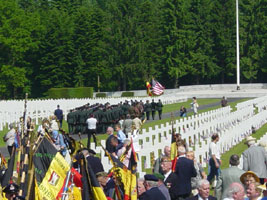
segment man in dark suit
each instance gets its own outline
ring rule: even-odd
[[[164,177],[164,183],[168,189],[169,188],[170,188],[172,184],[177,178],[176,179],[176,174],[172,172],[171,167],[172,169],[172,163],[169,157],[165,156],[164,155],[161,159],[161,166]]]
[[[103,172],[104,170],[103,166],[101,162],[100,158],[93,156],[96,154],[93,150],[84,148],[82,151],[82,152],[84,156],[87,160],[87,161],[90,165],[95,175],[96,174],[99,172]]]
[[[58,118],[56,119],[59,120],[60,124],[60,128],[62,128],[63,113],[63,111],[61,110],[59,105],[57,105],[57,109],[54,111],[54,115]]]
[[[114,129],[112,127],[108,127],[106,133],[109,135],[106,141],[106,150],[110,153],[114,153],[116,151],[116,147],[114,147],[111,143],[111,139],[115,137],[113,134],[114,134]]]
[[[155,115],[157,103],[154,102],[154,99],[152,99],[151,105],[152,117],[153,121],[155,117]]]
[[[166,200],[166,198],[160,190],[159,191],[158,184],[158,177],[157,179],[154,175],[148,174],[143,177],[145,178],[144,185],[146,189],[146,192],[141,195],[139,199],[140,200]]]
[[[178,149],[178,155],[179,155],[176,166],[175,171],[176,177],[177,175],[177,180],[171,186],[170,190],[171,199],[174,200],[181,200],[186,198],[190,196],[192,188],[191,187],[191,179],[192,177],[196,177],[197,173],[194,166],[194,162],[186,157],[185,155],[186,151],[184,146],[179,146]]]
[[[185,200],[201,200],[199,199],[204,200],[216,200],[218,199],[214,197],[209,195],[210,189],[210,185],[209,181],[205,180],[207,179],[201,179],[203,180],[199,180],[197,184],[198,193],[199,194],[193,197],[188,198]]]

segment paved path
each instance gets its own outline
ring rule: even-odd
[[[198,111],[199,110],[201,110],[216,106],[220,105],[220,101],[218,99],[218,102],[210,104],[204,105],[199,105]],[[0,152],[5,156],[3,157],[8,158],[9,156],[9,154],[6,147],[0,147]],[[162,119],[170,118],[171,114],[172,113],[163,113],[162,115]],[[230,104],[230,102],[234,102],[241,99],[242,98],[228,98],[227,100]],[[177,108],[177,110],[173,112],[174,116],[179,116],[179,109],[181,108]],[[77,135],[72,135],[72,136],[75,140],[79,140],[79,136]],[[193,112],[191,108],[187,108],[187,113]],[[157,111],[156,113],[155,120],[159,120]],[[87,136],[85,135],[81,135],[82,139],[86,138]],[[149,120],[146,122],[151,122],[154,120]],[[150,118],[152,118],[151,115]]]

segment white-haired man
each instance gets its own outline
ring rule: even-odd
[[[171,186],[172,187],[168,190],[170,191],[171,199],[184,199],[189,197],[191,193],[192,188],[191,187],[191,179],[192,177],[196,177],[197,173],[194,166],[194,162],[186,157],[186,151],[184,146],[179,146],[178,149],[178,155],[177,162],[175,170],[175,172],[177,179]]]
[[[267,176],[267,164],[266,166],[267,160],[267,156],[264,148],[260,146],[257,146],[255,145],[256,139],[250,136],[246,138],[246,144],[248,145],[248,149],[246,150],[242,153],[243,161],[243,170],[246,171],[252,171],[256,173],[260,179],[262,185],[264,182],[264,178],[266,178]]]
[[[185,199],[188,200],[215,200],[218,199],[214,197],[210,195],[209,196],[210,188],[210,184],[208,180],[204,179],[198,181],[197,186],[198,194],[196,196]]]
[[[235,182],[231,184],[230,185],[226,190],[225,194],[225,198],[222,200],[244,200],[245,192],[243,185],[237,182]]]
[[[163,156],[168,157],[170,157],[171,150],[170,146],[165,146],[164,149],[164,154],[163,154],[158,158],[156,159],[153,167],[153,172],[155,173],[159,173],[164,174],[161,167],[161,159]]]

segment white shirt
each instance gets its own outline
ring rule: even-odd
[[[96,129],[97,119],[92,117],[90,119],[89,117],[86,121],[86,122],[88,125],[88,129]]]
[[[210,158],[212,158],[212,155],[216,155],[214,156],[218,159],[220,159],[220,156],[219,145],[214,142],[211,142],[209,146],[209,154]]]
[[[199,195],[198,196],[198,200],[208,200],[208,198],[204,199]]]
[[[164,175],[165,179],[164,177],[164,183],[170,174],[171,174],[172,170],[171,170],[165,174]]]
[[[58,123],[57,124],[56,120],[51,120],[51,128],[54,132],[54,130],[58,131],[59,130]]]

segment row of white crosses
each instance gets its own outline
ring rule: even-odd
[[[219,146],[220,144],[221,154],[227,151],[234,146],[239,143],[247,136],[251,134],[253,129],[258,129],[264,125],[267,121],[267,110],[258,108],[259,112],[255,113],[255,107],[267,106],[267,100],[264,101],[260,98],[246,105],[246,109],[237,106],[238,110],[232,112],[229,106],[199,114],[195,116],[180,119],[174,122],[174,127],[177,133],[181,133],[183,138],[185,139],[190,149],[194,150],[197,161],[202,163],[205,168],[206,162],[209,158],[208,153],[210,140],[213,133],[218,133],[220,137]],[[156,126],[154,130],[150,127],[147,132],[144,128],[138,138],[140,145],[138,171],[140,178],[146,173],[146,169],[152,168],[153,160],[157,158],[163,150],[165,146],[171,146],[171,133],[172,127],[171,123],[166,123],[166,125]],[[107,157],[104,157],[104,152],[100,147],[96,147],[97,152],[101,154],[101,157],[105,170],[110,169],[111,165]],[[105,147],[105,142],[104,140],[100,142]]]
[[[164,105],[187,101],[187,97],[183,96],[177,96],[167,97],[162,96],[158,97],[134,97],[130,98],[126,97],[116,98],[95,98],[91,99],[87,98],[83,99],[52,99],[40,100],[42,99],[34,100],[27,100],[27,116],[31,117],[38,125],[42,119],[47,118],[54,114],[54,111],[57,107],[58,104],[63,111],[65,119],[66,119],[68,113],[73,109],[89,103],[92,105],[97,103],[104,104],[108,102],[112,105],[117,104],[126,100],[130,101],[133,100],[141,101],[141,99],[145,104],[145,101],[149,99],[150,103],[153,98],[156,103],[160,98]],[[10,100],[8,101],[0,101],[0,131],[3,130],[3,127],[12,123],[19,123],[19,118],[23,116],[24,108],[24,100]]]

